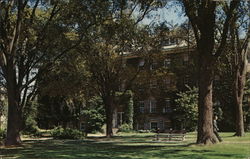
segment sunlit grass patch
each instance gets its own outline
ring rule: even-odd
[[[51,139],[45,140],[26,140],[22,147],[14,148],[2,148],[0,154],[3,159],[10,159],[12,158],[23,159],[77,159],[81,158],[88,159],[133,159],[160,159],[164,158],[169,159],[247,159],[250,155],[250,133],[247,133],[246,136],[241,138],[233,136],[233,133],[220,133],[224,141],[214,145],[205,146],[195,145],[196,133],[188,133],[185,141],[177,142],[156,142],[152,140],[153,133],[121,133],[110,139],[102,137],[92,137],[81,140],[55,140]]]

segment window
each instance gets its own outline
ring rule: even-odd
[[[164,129],[166,130],[170,130],[171,128],[171,122],[169,121],[165,121],[164,124]]]
[[[164,67],[167,68],[169,67],[171,63],[171,59],[170,58],[166,58],[164,61]]]
[[[176,39],[175,38],[171,38],[170,41],[171,44],[176,44]]]
[[[150,125],[150,129],[152,130],[156,130],[158,127],[158,123],[156,122],[151,122]]]
[[[156,88],[157,86],[157,80],[150,80],[150,88]]]
[[[189,85],[190,83],[190,77],[187,75],[185,75],[183,79],[183,84],[185,85]]]
[[[125,81],[121,82],[121,84],[119,86],[119,91],[124,91],[125,89]]]
[[[154,100],[150,100],[149,103],[150,109],[150,113],[155,113],[156,111],[156,101]]]
[[[126,60],[124,59],[122,59],[122,67],[125,68],[126,66]]]
[[[161,43],[163,44],[161,45],[166,46],[174,45],[178,44],[178,39],[176,38],[170,38],[165,40]]]
[[[185,54],[183,58],[183,64],[186,65],[188,64],[189,59],[188,54]]]
[[[138,86],[138,90],[140,91],[144,91],[145,86],[144,85],[140,80],[136,85]]]
[[[179,39],[177,38],[175,38],[175,44],[179,44]]]
[[[158,63],[154,62],[150,65],[150,70],[153,70],[157,68],[157,64]]]
[[[145,60],[144,59],[140,59],[139,62],[139,67],[143,67],[145,63]]]
[[[163,113],[173,112],[172,111],[171,105],[170,98],[166,98],[168,99],[165,99],[165,104],[163,108]]]
[[[82,122],[80,124],[80,130],[85,130],[85,124],[86,123]]]
[[[144,101],[139,101],[139,108],[141,113],[144,113],[145,109],[144,111],[145,107]]]
[[[170,45],[170,39],[164,39],[166,40],[162,41],[162,46],[166,46]]]
[[[123,116],[124,112],[117,112],[117,124],[118,126],[122,125],[123,121]]]
[[[167,88],[168,86],[168,89],[171,85],[171,79],[172,78],[168,77],[165,79],[165,84]]]
[[[164,124],[162,119],[159,123],[159,127],[157,128],[164,129]]]

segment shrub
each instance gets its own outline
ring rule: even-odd
[[[94,97],[88,101],[88,106],[84,107],[82,111],[81,110],[81,114],[84,120],[84,128],[83,130],[85,133],[86,136],[89,133],[97,132],[101,132],[102,130],[102,126],[104,125],[105,121],[105,110],[104,108],[102,99],[99,97]]]
[[[37,136],[41,136],[41,132],[40,132],[38,127],[36,121],[31,118],[27,118],[26,121],[24,130],[22,132],[23,134]]]
[[[36,101],[32,101],[34,102],[29,102],[25,105],[24,110],[23,118],[24,124],[24,129],[22,130],[22,134],[30,135],[35,136],[41,136],[41,134],[37,125],[36,119],[37,113],[37,105],[38,105]]]
[[[118,132],[132,132],[133,130],[131,126],[132,125],[126,124],[122,124],[119,128]]]
[[[152,133],[152,131],[150,130],[139,130],[136,132],[141,133]]]
[[[83,133],[81,131],[74,129],[72,129],[68,128],[64,129],[61,127],[58,127],[54,128],[51,132],[52,137],[56,139],[81,139],[83,137]]]

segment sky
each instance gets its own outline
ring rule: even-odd
[[[169,23],[176,24],[180,24],[184,22],[184,21],[188,19],[183,12],[181,7],[177,5],[166,8],[167,7],[157,9],[156,11],[152,11],[150,14],[150,17],[146,17],[143,21],[142,23],[145,24],[149,24],[153,21],[154,22],[165,22],[165,21]]]

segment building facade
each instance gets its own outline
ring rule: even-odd
[[[192,68],[194,61],[191,56],[194,52],[194,49],[191,49],[186,46],[175,45],[174,41],[177,42],[177,40],[172,40],[172,43],[167,46],[163,47],[163,50],[158,53],[151,54],[153,56],[148,56],[128,54],[125,59],[126,66],[131,66],[139,70],[138,76],[133,83],[132,90],[134,94],[133,98],[134,102],[134,129],[139,130],[154,130],[158,128],[162,131],[167,131],[171,129],[177,129],[177,127],[173,117],[175,104],[176,94],[179,91],[183,91],[186,89],[185,85],[194,86],[196,83],[194,70]],[[120,106],[114,114],[114,118],[113,127],[119,127],[122,123],[122,118],[124,114],[124,111]]]

